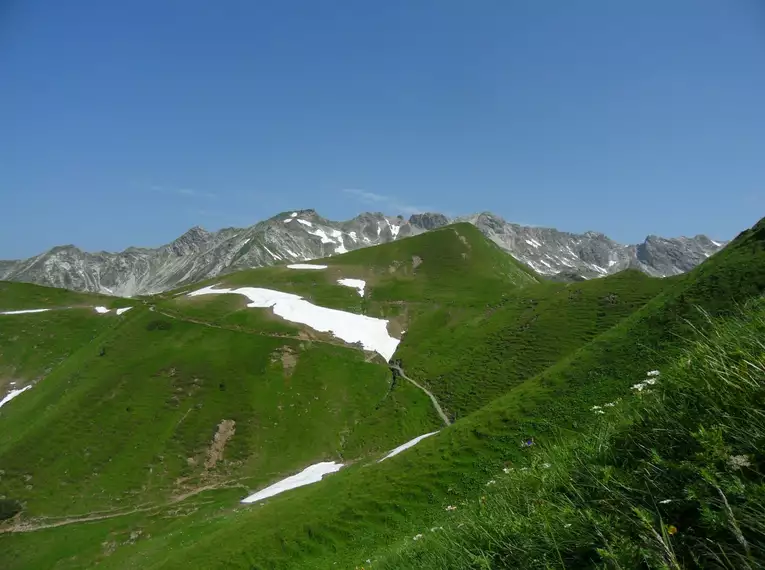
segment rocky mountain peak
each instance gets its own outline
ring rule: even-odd
[[[409,223],[412,225],[425,230],[432,230],[449,224],[449,220],[445,215],[438,213],[429,213],[414,214],[410,216]]]

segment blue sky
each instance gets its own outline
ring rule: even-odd
[[[120,250],[130,245],[153,246],[170,241],[195,224],[211,229],[249,225],[284,210],[312,207],[330,219],[345,219],[367,209],[394,214],[427,209],[459,214],[490,210],[512,221],[574,231],[599,230],[622,242],[638,242],[649,233],[670,236],[706,233],[717,239],[731,238],[765,213],[765,5],[760,0],[374,0],[132,0],[126,3],[97,0],[11,0],[0,3],[0,258],[27,257],[57,244],[73,243],[87,250]]]

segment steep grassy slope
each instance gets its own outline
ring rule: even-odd
[[[703,328],[704,322],[694,304],[720,315],[765,289],[765,222],[760,223],[690,274],[664,284],[658,296],[627,317],[646,297],[631,295],[628,285],[616,291],[614,283],[550,285],[549,294],[539,296],[552,313],[540,314],[526,331],[541,321],[551,331],[567,329],[559,323],[576,323],[574,336],[560,339],[562,360],[536,375],[533,367],[508,382],[509,392],[410,450],[380,464],[359,461],[318,484],[278,496],[257,507],[241,507],[233,504],[242,494],[220,490],[193,499],[181,514],[174,507],[86,524],[76,524],[20,535],[2,536],[0,563],[10,568],[82,568],[99,561],[102,568],[317,568],[358,566],[393,539],[410,537],[440,522],[450,504],[462,510],[509,461],[520,467],[532,461],[537,449],[585,431],[598,419],[590,407],[628,395],[631,385],[643,379],[647,370],[660,367],[677,357],[685,335],[692,333],[685,319]],[[485,313],[488,300],[498,305],[507,290],[496,289],[497,296],[449,297],[436,281],[429,287],[429,302],[404,304],[409,313],[402,354],[422,315],[459,304],[467,312],[456,315],[466,325],[484,315],[468,313],[470,308]],[[614,292],[626,305],[611,314],[615,325],[586,344],[587,336],[598,333],[598,300]],[[396,279],[380,273],[385,303],[397,303],[390,290],[403,291],[401,298],[423,286],[408,278]],[[512,331],[512,298],[490,316],[507,311],[507,321],[495,325],[498,331]],[[434,363],[444,362],[435,347],[448,354],[463,348],[443,343],[429,347]],[[567,293],[582,286],[581,299],[589,299],[582,310]],[[477,319],[470,335],[480,340],[479,331],[493,329]],[[534,437],[537,445],[529,449],[520,444],[525,438]],[[0,429],[20,424],[21,417],[6,425],[0,415]],[[554,359],[557,342],[544,349]],[[574,310],[582,318],[556,316]],[[403,361],[412,370],[414,352]],[[392,395],[405,388],[407,383],[399,383]],[[369,299],[375,299],[376,289],[372,283]],[[0,446],[0,460],[10,456]],[[452,371],[458,356],[444,368]],[[204,352],[204,342],[193,347]],[[518,335],[512,343],[523,345]],[[535,366],[545,366],[544,356]],[[328,274],[310,279],[329,279]]]
[[[0,312],[14,310],[83,306],[90,307],[95,305],[112,306],[126,306],[130,304],[111,296],[88,293],[82,293],[56,288],[24,283],[0,281]]]
[[[398,353],[409,373],[424,382],[437,396],[447,411],[455,417],[461,417],[483,406],[521,382],[532,377],[582,346],[640,308],[659,293],[676,285],[677,279],[653,279],[637,271],[625,271],[605,278],[568,285],[548,282],[508,291],[478,311],[466,310],[459,307],[436,308],[424,314],[412,324]]]
[[[744,306],[741,314],[716,321],[709,333],[687,347],[680,357],[649,384],[612,406],[596,409],[601,419],[591,430],[535,454],[531,470],[508,469],[497,474],[478,501],[472,501],[464,510],[446,515],[435,533],[423,528],[420,540],[403,540],[374,562],[374,568],[579,568],[762,568],[765,564],[765,498],[763,441],[765,424],[761,411],[765,395],[765,303],[762,297]]]
[[[69,357],[72,353],[118,323],[114,312],[102,316],[94,311],[94,306],[115,307],[126,307],[135,304],[128,300],[20,283],[0,282],[0,312],[36,309],[51,309],[43,313],[0,315],[0,394],[14,381],[17,388],[44,376]]]
[[[363,352],[324,343],[250,334],[161,318],[141,307],[96,342],[84,346],[42,382],[3,411],[0,437],[0,455],[4,472],[1,483],[2,493],[25,502],[28,515],[77,514],[122,505],[162,501],[210,484],[234,481],[241,485],[258,487],[290,470],[324,458],[344,460],[371,451],[383,451],[438,424],[425,397],[410,387],[399,393],[382,408],[375,410],[389,390],[389,373],[384,367],[366,362]],[[215,433],[223,420],[235,421],[235,434],[221,451],[221,464],[207,465]]]

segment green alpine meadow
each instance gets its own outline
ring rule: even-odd
[[[632,268],[591,279],[551,279],[515,259],[471,223],[458,223],[322,259],[232,271],[166,291],[124,298],[16,282],[0,282],[0,445],[0,569],[9,570],[365,569],[622,569],[763,568],[765,560],[765,218],[688,272],[659,278]]]

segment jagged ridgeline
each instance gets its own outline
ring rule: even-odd
[[[348,221],[338,222],[325,219],[312,209],[281,213],[247,228],[226,228],[213,233],[196,226],[169,244],[156,248],[129,248],[119,253],[85,252],[72,245],[60,246],[26,260],[0,261],[0,279],[123,296],[154,294],[223,274],[249,268],[310,260],[391,242],[445,226],[451,222],[441,214],[416,214],[406,220],[377,213],[364,213]],[[670,276],[688,271],[725,245],[702,235],[668,239],[651,235],[638,245],[622,245],[597,232],[575,234],[548,228],[529,227],[510,223],[489,212],[452,220],[474,224],[485,236],[538,273],[562,281],[581,280],[615,273],[628,268],[637,269],[653,276]]]
[[[38,286],[13,284],[8,302],[0,292],[0,312],[49,308],[46,312],[0,315],[2,383],[29,388],[0,409],[0,494],[10,501],[0,541],[0,565],[5,568],[186,568],[350,568],[388,557],[388,545],[449,524],[448,516],[487,494],[486,483],[508,467],[530,467],[538,449],[597,428],[593,406],[628,397],[649,370],[661,369],[677,358],[685,342],[707,326],[699,307],[714,316],[727,314],[765,288],[765,222],[760,222],[689,273],[661,280],[633,270],[575,283],[551,283],[505,252],[472,224],[458,224],[312,262],[313,268],[278,266],[234,272],[158,295],[126,300],[80,294],[75,302]],[[240,504],[241,499],[319,463],[343,466],[320,482],[278,494],[252,504]],[[425,434],[415,445],[379,463],[390,451]],[[388,361],[392,356],[405,376],[393,377]]]

